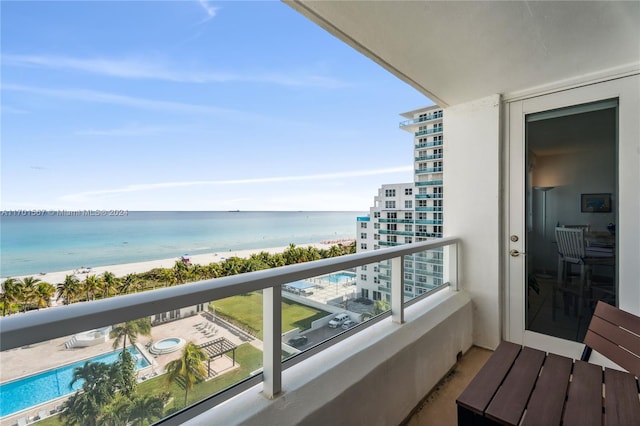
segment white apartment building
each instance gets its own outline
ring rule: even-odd
[[[400,114],[408,119],[400,123],[400,128],[414,134],[414,183],[385,184],[379,190],[368,216],[357,218],[357,251],[361,252],[442,237],[443,229],[443,112],[439,106],[435,105]],[[404,296],[409,299],[420,295],[442,283],[442,252],[435,251],[406,257],[404,263]],[[388,261],[379,264],[362,266],[357,269],[357,288],[360,296],[374,300],[391,301],[391,270]]]

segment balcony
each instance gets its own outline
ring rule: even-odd
[[[413,232],[411,231],[388,230],[387,230],[379,230],[379,233],[382,235],[396,235],[409,236],[413,236]]]
[[[401,128],[428,121],[440,118],[442,118],[443,114],[442,112],[438,112],[440,113],[429,114],[425,116],[409,120],[406,120],[399,123],[399,127]]]
[[[346,395],[357,392],[375,400],[376,404],[393,414],[388,423],[396,424],[404,419],[455,362],[458,353],[464,353],[471,345],[471,306],[468,294],[457,290],[458,239],[444,239],[248,273],[134,294],[5,317],[1,321],[0,347],[3,351],[14,350],[86,330],[164,312],[171,312],[182,307],[262,290],[264,333],[261,345],[263,349],[263,369],[236,384],[162,420],[160,424],[199,424],[206,423],[231,424],[259,421],[263,424],[295,424],[306,421],[313,423],[338,411],[346,424],[366,414],[352,407],[347,414],[340,406]],[[389,281],[392,307],[389,311],[281,362],[281,331],[282,313],[279,307],[283,297],[281,286],[288,283],[387,260],[391,261]],[[443,247],[446,255],[446,285],[405,303],[403,299],[403,257]],[[372,381],[382,380],[386,385],[372,394]],[[426,356],[434,365],[428,369],[420,368]],[[451,340],[453,344],[446,344],[449,350],[442,350],[443,342]],[[332,392],[318,392],[328,385]],[[287,405],[286,415],[280,407]]]
[[[417,199],[434,199],[443,198],[443,194],[441,193],[432,193],[428,194],[416,194],[415,197]]]
[[[443,181],[441,180],[433,180],[429,181],[426,181],[416,182],[416,186],[420,187],[421,186],[426,186],[443,185]]]
[[[442,146],[442,140],[438,140],[440,141],[424,142],[415,144],[415,148],[417,149],[424,148],[430,148],[436,146]]]
[[[431,167],[433,168],[416,169],[415,172],[416,174],[433,173],[443,172],[443,167]]]
[[[419,136],[433,134],[442,133],[443,131],[443,127],[438,127],[436,128],[428,129],[415,132],[415,136]]]
[[[415,144],[415,148],[417,149],[424,148],[434,147],[443,145],[443,140],[437,140],[439,141],[426,142]]]
[[[415,157],[415,161],[423,161],[430,160],[439,159],[443,158],[443,154],[431,154],[433,155],[429,155],[419,156]]]
[[[415,222],[411,219],[396,219],[388,218],[390,219],[385,218],[381,218],[380,217],[379,222],[384,223],[402,223],[411,224]]]

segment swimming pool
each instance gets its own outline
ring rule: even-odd
[[[321,277],[322,280],[340,284],[355,280],[357,274],[349,272],[339,272],[333,274]]]
[[[72,381],[74,368],[83,366],[87,361],[111,364],[118,361],[121,349],[113,352],[105,353],[92,358],[66,365],[37,374],[12,381],[0,385],[0,418],[72,393],[81,388],[83,381],[77,381],[71,388],[68,384]],[[136,369],[140,369],[150,365],[144,356],[143,357],[135,347],[127,347],[136,362]]]

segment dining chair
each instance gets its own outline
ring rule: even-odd
[[[556,306],[555,299],[557,291],[563,292],[565,304],[565,313],[567,313],[568,307],[567,294],[578,300],[574,308],[576,316],[581,316],[585,300],[591,296],[592,274],[592,265],[615,265],[615,258],[612,252],[587,250],[584,236],[585,228],[581,227],[570,228],[566,227],[555,227],[555,233],[558,250],[558,268],[557,281],[553,293],[553,319],[555,319],[555,312]],[[580,266],[579,280],[577,284],[571,282],[571,266]]]

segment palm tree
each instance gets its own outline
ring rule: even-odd
[[[8,278],[1,283],[2,291],[0,294],[0,300],[3,304],[2,316],[5,316],[8,308],[11,304],[16,302],[18,299],[20,287],[20,280],[13,278]]]
[[[113,343],[113,349],[117,349],[121,341],[123,342],[123,351],[126,351],[127,339],[128,337],[131,344],[135,344],[137,340],[138,335],[151,336],[151,323],[149,317],[144,317],[139,319],[118,324],[118,325],[114,327],[110,333],[110,337],[115,339]]]
[[[127,424],[129,417],[129,413],[131,409],[131,401],[127,398],[126,398],[118,394],[113,402],[102,409],[98,422],[100,426],[119,426]]]
[[[197,345],[193,342],[188,342],[183,349],[181,357],[168,363],[165,368],[167,373],[167,387],[176,382],[185,392],[184,406],[187,406],[188,391],[192,389],[194,384],[200,382],[206,376],[207,371],[203,363],[207,357],[206,353]]]
[[[238,274],[242,272],[242,259],[238,257],[234,256],[226,259],[221,264],[224,276],[230,276]]]
[[[174,265],[173,270],[175,277],[175,281],[179,284],[184,283],[189,274],[189,266],[184,262],[180,260],[177,260]]]
[[[118,388],[122,394],[128,398],[132,398],[134,396],[136,388],[136,382],[135,363],[132,353],[124,349],[120,354],[120,358],[117,364],[119,365],[119,373],[116,379]]]
[[[108,297],[117,290],[118,284],[118,278],[112,273],[106,270],[102,275],[102,285],[103,299]]]
[[[47,282],[38,282],[35,291],[35,296],[34,300],[38,309],[42,308],[49,307],[51,303],[51,298],[56,294],[56,288],[51,284]]]
[[[119,294],[126,294],[130,292],[135,289],[136,283],[138,279],[137,274],[127,274],[124,278],[120,280],[118,291]]]
[[[363,312],[361,315],[361,320],[363,321],[370,318],[374,317],[389,310],[390,308],[389,303],[385,301],[381,300],[376,300],[373,307],[373,312]]]
[[[116,379],[119,375],[118,366],[115,364],[109,365],[98,362],[86,362],[83,366],[74,368],[73,377],[69,385],[72,386],[78,381],[83,380],[82,392],[79,390],[70,398],[64,403],[65,411],[62,417],[66,424],[77,424],[96,425],[103,408],[109,404],[114,400],[116,393]]]
[[[160,418],[163,416],[164,404],[164,399],[162,395],[153,396],[151,395],[141,395],[133,398],[130,403],[128,420],[142,425],[145,420],[150,424],[155,420]]]
[[[80,292],[80,285],[78,279],[73,275],[66,275],[63,283],[58,284],[57,287],[58,299],[63,299],[65,304],[69,304],[73,303],[75,297],[77,297]]]
[[[21,284],[19,287],[19,297],[23,304],[23,312],[26,312],[27,308],[35,301],[36,297],[36,285],[41,280],[30,276],[29,277],[25,277],[21,280]]]
[[[100,290],[100,282],[98,278],[94,275],[88,275],[85,279],[83,284],[85,292],[86,292],[87,300],[95,300],[95,296],[96,292]]]

